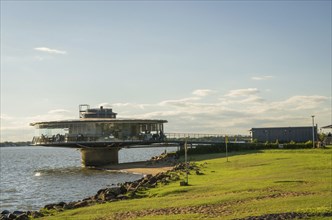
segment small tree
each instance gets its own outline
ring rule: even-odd
[[[318,137],[319,141],[324,141],[324,140],[326,136],[327,135],[323,133],[319,133],[321,134],[318,134]]]
[[[308,146],[312,146],[313,144],[314,143],[310,140],[309,139],[306,143],[305,141],[305,145]]]

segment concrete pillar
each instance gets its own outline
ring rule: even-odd
[[[185,148],[184,143],[179,143],[179,148],[180,150],[184,150]]]
[[[119,148],[109,148],[105,149],[99,148],[91,149],[93,148],[84,148],[82,149],[81,150],[81,160],[83,165],[86,166],[100,166],[110,164],[118,164],[118,154]]]

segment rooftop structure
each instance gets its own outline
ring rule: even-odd
[[[79,118],[116,118],[117,113],[114,113],[111,108],[103,108],[103,106],[100,106],[99,110],[98,108],[90,109],[90,106],[86,104],[82,104],[80,105],[79,106]]]
[[[99,108],[92,108],[88,105],[79,105],[79,119],[52,121],[34,122],[29,125],[36,127],[36,132],[31,145],[44,146],[72,147],[81,149],[83,162],[86,165],[96,165],[102,163],[118,163],[117,152],[120,148],[132,145],[144,145],[163,142],[165,138],[163,124],[168,122],[166,120],[152,119],[116,119],[117,113],[114,113],[111,108],[105,108],[102,106]]]

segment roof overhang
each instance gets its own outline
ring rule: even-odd
[[[30,123],[30,126],[51,126],[49,127],[56,126],[72,124],[94,123],[118,123],[129,124],[133,123],[142,124],[152,124],[161,123],[165,123],[169,122],[167,120],[151,119],[108,119],[102,118],[104,119],[98,118],[94,119],[90,118],[89,119],[69,120],[50,121],[36,122]]]
[[[327,125],[329,126],[320,127],[323,129],[332,129],[332,125]]]

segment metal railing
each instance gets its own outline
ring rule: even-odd
[[[35,145],[51,144],[72,143],[115,143],[130,142],[145,143],[149,142],[153,143],[158,142],[164,142],[166,138],[165,136],[155,135],[131,136],[133,137],[131,137],[117,138],[109,136],[90,136],[84,135],[78,134],[80,135],[54,135],[50,137],[51,136],[37,136],[33,137],[32,144]]]
[[[326,136],[328,137],[325,137],[324,141],[323,141],[325,145],[331,145],[332,143],[332,137],[330,136]]]
[[[120,143],[127,142],[144,143],[148,143],[179,142],[183,142],[187,140],[188,142],[201,143],[225,143],[225,136],[220,134],[211,134],[189,133],[166,133],[161,135],[155,134],[147,134],[135,136],[119,138],[114,137],[110,136],[92,136],[79,134],[77,135],[65,135],[41,136],[37,136],[33,137],[32,144],[36,145],[49,144],[74,143],[82,143],[80,142],[89,143]],[[228,137],[229,142],[247,142],[251,139],[249,136],[245,136],[233,135]]]
[[[199,142],[206,143],[224,143],[225,141],[225,135],[221,134],[212,134],[192,133],[165,133],[168,142],[175,141],[183,141],[187,140],[188,142],[201,143]],[[249,136],[235,135],[227,135],[229,143],[230,142],[234,142],[232,143],[241,142],[249,142],[251,141],[251,137]]]
[[[167,141],[185,141],[185,140],[193,142],[193,141],[198,142],[223,142],[224,138],[224,136],[220,134],[209,134],[191,133],[165,133],[166,137],[167,137]]]

